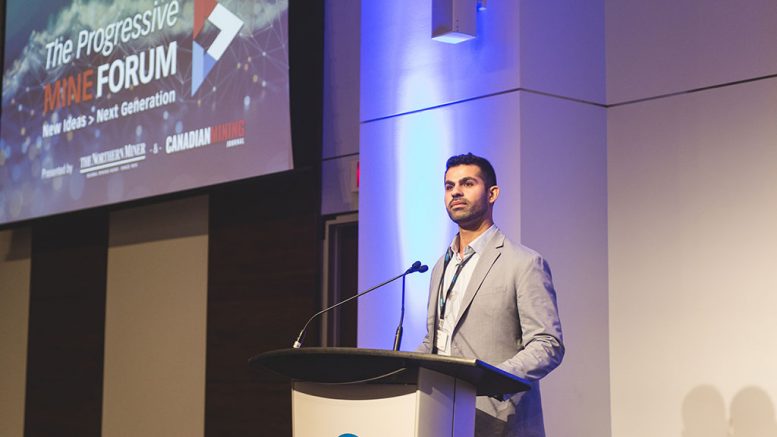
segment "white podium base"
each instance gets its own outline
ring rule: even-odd
[[[418,384],[326,384],[303,382],[293,382],[292,387],[292,426],[294,437],[311,437],[352,435],[359,437],[472,437],[474,433],[475,388],[467,382],[426,369],[418,369]]]

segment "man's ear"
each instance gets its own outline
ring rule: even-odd
[[[500,192],[500,188],[496,185],[492,185],[488,190],[488,200],[490,204],[494,204],[498,197]]]

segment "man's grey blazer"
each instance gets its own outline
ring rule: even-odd
[[[459,312],[451,338],[451,355],[479,359],[532,382],[531,391],[517,394],[502,402],[486,397],[479,397],[476,435],[498,435],[528,437],[544,437],[544,429],[538,380],[559,365],[564,355],[564,349],[555,293],[548,265],[539,254],[521,245],[512,243],[498,228],[481,254],[462,299]],[[418,351],[430,353],[434,339],[439,285],[444,263],[442,256],[432,270],[428,305],[427,334]],[[484,432],[484,427],[489,427],[490,431]]]

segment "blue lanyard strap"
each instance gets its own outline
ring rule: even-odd
[[[444,295],[441,293],[443,288],[444,279],[448,264],[452,256],[452,250],[449,249],[446,254],[444,266],[440,281],[438,292],[439,299],[438,303],[439,313],[439,323],[441,327],[445,316],[445,312],[446,304],[451,293],[463,268],[474,255],[474,251],[464,258],[464,259],[457,267],[447,291]]]

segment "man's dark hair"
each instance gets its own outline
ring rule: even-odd
[[[478,167],[487,189],[497,184],[496,174],[493,167],[489,161],[484,158],[470,153],[453,156],[448,159],[446,163],[446,172],[452,167],[463,165],[474,165]]]

